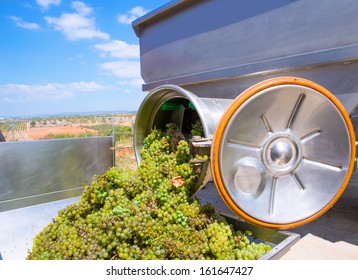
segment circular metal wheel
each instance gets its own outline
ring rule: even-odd
[[[324,88],[310,81],[293,77],[273,78],[259,83],[245,91],[234,100],[221,118],[214,135],[211,152],[211,163],[213,178],[217,189],[224,202],[234,212],[248,222],[265,227],[277,229],[285,229],[300,226],[317,218],[327,211],[339,198],[347,185],[353,169],[355,157],[355,134],[348,114],[333,94]]]

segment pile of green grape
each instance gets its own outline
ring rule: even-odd
[[[197,199],[191,197],[190,192],[199,176],[193,170],[191,162],[193,158],[189,151],[189,143],[185,140],[180,140],[174,152],[171,143],[175,130],[171,129],[164,132],[155,129],[145,138],[141,154],[141,162],[135,171],[115,168],[110,169],[100,176],[95,176],[90,184],[86,186],[82,195],[78,201],[61,210],[56,218],[41,231],[33,240],[33,246],[27,256],[27,260],[52,259],[102,259],[149,260],[246,259],[258,259],[271,249],[269,244],[251,242],[247,233],[236,230],[222,216],[218,215],[210,204],[201,205]]]

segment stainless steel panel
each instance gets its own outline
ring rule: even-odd
[[[358,9],[357,1],[351,0],[326,0],[322,3],[317,1],[306,0],[290,1],[264,1],[213,0],[209,1],[173,1],[171,9],[169,5],[134,22],[134,27],[140,39],[142,76],[145,82],[152,88],[156,85],[165,83],[184,84],[197,82],[278,69],[320,64],[357,58],[358,31],[356,27],[358,23],[357,13]],[[177,83],[174,79],[181,79],[183,83]]]
[[[27,207],[20,208],[2,212],[0,212],[0,222],[1,226],[0,237],[0,252],[4,260],[23,260],[27,257],[28,251],[32,249],[33,239],[42,230],[57,216],[59,211],[72,203],[77,203],[79,197],[75,197],[44,203],[38,204]]]
[[[113,159],[113,151],[109,148],[113,146],[113,137],[94,137],[92,138],[82,138],[34,141],[6,142],[0,143],[0,212],[7,210],[60,199],[68,198],[80,195],[83,190],[83,186],[91,181],[94,175],[101,174],[114,164]]]
[[[177,76],[151,82],[149,82],[143,85],[143,90],[146,91],[163,84],[192,85],[190,84],[206,83],[224,79],[226,80],[231,79],[244,78],[248,76],[264,76],[282,74],[293,71],[303,73],[308,69],[314,69],[314,71],[320,71],[322,67],[333,67],[337,64],[342,64],[346,65],[352,63],[357,63],[358,44],[343,47],[309,53],[300,54],[282,57],[255,62],[232,66],[226,68],[214,69],[197,73],[181,76]],[[341,72],[339,77],[342,78],[341,75],[346,75],[348,72]],[[342,70],[349,70],[349,68],[347,67]],[[296,76],[300,76],[300,74],[296,74]]]
[[[345,108],[348,113],[352,114],[357,106],[358,100],[358,60],[353,60],[344,62],[330,63],[319,65],[286,69],[285,68],[277,69],[273,71],[255,73],[234,77],[229,77],[225,79],[212,80],[207,82],[188,84],[182,87],[194,93],[199,97],[222,98],[235,98],[245,90],[255,84],[271,78],[287,76],[301,77],[315,82],[326,88],[336,96]]]

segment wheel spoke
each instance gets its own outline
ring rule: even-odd
[[[309,159],[307,158],[303,158],[303,161],[310,164],[327,169],[334,171],[339,172],[342,170],[342,166],[340,165],[333,164],[321,161]]]
[[[321,134],[321,130],[320,129],[316,129],[310,132],[305,135],[300,139],[302,144],[303,144],[311,140]]]
[[[262,118],[262,120],[267,132],[269,133],[273,132],[272,127],[269,122],[265,115],[262,115],[261,120]]]
[[[286,127],[286,129],[290,129],[293,123],[300,108],[302,104],[305,97],[305,94],[301,93],[298,98],[294,107],[292,111]]]
[[[298,186],[300,190],[304,191],[305,189],[304,185],[302,183],[299,178],[298,178],[296,174],[293,174],[291,175],[293,180],[297,186]]]
[[[259,151],[259,147],[251,143],[246,142],[234,139],[229,139],[228,142],[228,147],[232,147],[246,150],[255,151]]]
[[[277,177],[273,177],[272,179],[272,183],[270,196],[269,203],[269,214],[272,215],[273,215],[274,209],[275,197],[276,193],[276,189]]]

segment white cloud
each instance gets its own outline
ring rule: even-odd
[[[90,15],[92,12],[92,8],[89,7],[84,4],[83,2],[79,1],[75,1],[71,3],[71,7],[79,14],[85,16]]]
[[[61,4],[61,0],[36,0],[36,3],[41,7],[44,9],[46,9],[51,5],[57,5],[57,6]]]
[[[113,40],[109,42],[101,44],[96,44],[95,43],[94,48],[101,51],[103,56],[109,55],[109,56],[117,58],[125,58],[123,59],[132,58],[139,58],[139,45],[135,44],[129,44],[123,41],[117,40]]]
[[[108,62],[100,64],[100,68],[106,72],[110,73],[120,78],[128,79],[136,79],[140,77],[140,65],[139,61],[123,60],[119,60],[117,61]]]
[[[117,18],[118,22],[119,22],[123,24],[130,24],[136,19],[142,16],[148,12],[148,11],[143,8],[144,7],[137,6],[128,11],[124,14],[120,14]]]
[[[75,9],[76,13],[64,13],[59,17],[44,17],[48,24],[54,26],[55,30],[59,31],[63,33],[67,39],[71,40],[88,39],[98,38],[103,39],[109,39],[109,34],[100,31],[96,28],[95,21],[94,17],[89,17],[92,13],[92,9],[84,4],[85,3],[78,1],[72,2],[72,7]]]
[[[34,30],[39,30],[40,28],[40,26],[36,23],[27,22],[22,19],[18,17],[13,16],[9,16],[10,19],[18,26],[25,29]]]
[[[117,81],[117,84],[121,86],[128,86],[141,89],[141,85],[142,86],[144,82],[142,78],[134,78],[127,80],[123,80]]]
[[[108,90],[112,89],[112,87],[108,85],[105,85],[94,82],[74,82],[72,83],[67,83],[63,84],[59,83],[39,84],[4,84],[0,85],[0,100],[7,102],[19,102],[54,101],[72,98],[78,93],[88,92],[92,92]]]
[[[139,78],[133,79],[128,82],[130,82],[130,86],[139,88],[140,90],[144,82],[142,78],[141,77]]]
[[[137,88],[135,89],[140,90],[143,83],[143,80],[140,75],[140,62],[133,60],[119,60],[117,61],[108,62],[100,64],[100,68],[105,72],[115,76],[119,78],[117,82],[118,85],[133,88]]]

